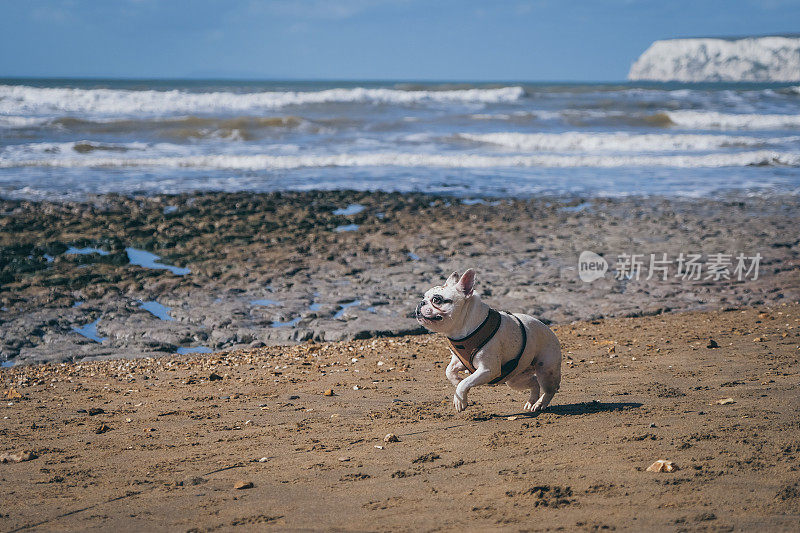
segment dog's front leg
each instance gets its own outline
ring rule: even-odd
[[[485,366],[479,366],[474,373],[464,379],[457,385],[454,397],[454,406],[458,412],[465,410],[468,404],[467,394],[469,390],[473,387],[486,384],[499,375],[500,369],[491,369]]]
[[[447,378],[454,386],[458,386],[460,382],[465,378],[458,373],[462,371],[467,370],[466,366],[464,365],[456,355],[451,352],[452,356],[445,373]]]

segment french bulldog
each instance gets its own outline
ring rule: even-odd
[[[436,286],[425,292],[423,300],[416,306],[416,318],[421,325],[432,331],[447,336],[450,342],[451,359],[446,370],[446,377],[456,388],[453,403],[456,411],[460,412],[467,408],[469,389],[484,384],[503,382],[513,389],[523,391],[530,390],[530,396],[524,407],[525,411],[536,412],[544,410],[549,404],[560,385],[562,359],[559,341],[554,333],[544,324],[532,316],[520,314],[499,313],[499,325],[495,332],[472,356],[471,365],[476,370],[465,377],[461,372],[470,371],[454,350],[460,339],[468,339],[475,333],[482,333],[489,318],[490,308],[474,290],[476,276],[474,269],[468,269],[463,275],[453,272],[447,279],[444,285]],[[508,375],[503,376],[504,369],[514,368]],[[519,359],[515,368],[513,362],[518,355]]]

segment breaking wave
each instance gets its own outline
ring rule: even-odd
[[[800,115],[766,114],[732,114],[707,111],[690,111],[668,111],[664,113],[668,116],[671,122],[677,126],[695,129],[722,129],[727,130],[736,129],[759,130],[790,129],[800,128]]]
[[[800,137],[793,137],[770,139],[740,136],[689,134],[634,134],[622,132],[606,133],[592,133],[570,132],[554,134],[542,133],[529,133],[502,132],[498,133],[478,134],[461,133],[456,138],[484,144],[496,145],[515,150],[536,151],[579,151],[650,152],[673,151],[702,151],[735,147],[760,147],[771,144],[778,144],[799,141]]]
[[[711,168],[755,166],[781,166],[800,167],[800,154],[760,150],[737,153],[723,153],[700,155],[537,155],[491,156],[468,154],[451,154],[377,153],[298,156],[294,155],[211,155],[123,158],[96,157],[38,158],[12,160],[0,158],[0,168],[29,167],[101,168],[147,167],[222,170],[261,171],[333,167],[388,167],[471,168],[536,167],[553,168],[587,167],[602,168],[637,167]]]
[[[243,112],[297,106],[330,103],[364,103],[405,105],[423,103],[477,103],[488,104],[518,101],[525,96],[525,90],[519,86],[485,89],[429,90],[416,90],[412,91],[384,88],[340,88],[315,91],[272,91],[245,93],[223,92],[205,92],[197,93],[179,90],[160,91],[152,90],[83,89],[73,88],[43,88],[27,86],[0,85],[0,114],[6,115],[67,113],[94,115],[122,115],[141,114],[158,115],[175,114]]]

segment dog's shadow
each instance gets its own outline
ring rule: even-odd
[[[641,407],[644,404],[637,402],[608,402],[590,401],[568,404],[558,404],[549,406],[545,411],[536,413],[526,412],[522,412],[507,414],[498,414],[492,415],[492,418],[505,418],[512,416],[534,418],[543,413],[548,414],[553,414],[561,416],[572,416],[607,412],[622,411]]]

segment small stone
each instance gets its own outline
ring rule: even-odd
[[[3,393],[3,399],[8,400],[12,400],[21,399],[22,395],[15,389],[11,388],[9,389]]]
[[[378,445],[373,446],[377,449],[381,450],[384,449],[384,446]]]
[[[377,366],[383,366],[386,364],[382,361],[378,361],[377,364]]]
[[[649,428],[655,428],[657,427],[655,423],[650,423],[649,426]]]
[[[333,390],[334,389],[328,389],[324,392],[324,396],[334,396],[335,394]]]
[[[710,339],[706,347],[710,349],[719,348],[719,346],[717,342],[713,339]]]
[[[130,418],[126,418],[125,421],[127,423],[131,423],[132,421],[132,419]]]
[[[508,415],[507,420],[512,421],[516,420],[520,417],[516,416],[509,416]]]
[[[704,512],[695,516],[694,520],[698,522],[705,521],[709,521],[716,520],[717,518],[715,514],[711,512]]]
[[[105,423],[101,423],[95,430],[96,435],[97,434],[101,434],[111,430],[112,428],[106,424]]]
[[[338,458],[338,461],[343,462],[347,462],[351,460],[351,458],[346,456],[342,456]]]
[[[87,411],[89,416],[93,416],[99,414],[103,414],[106,412],[101,408],[91,408]]]
[[[237,490],[243,490],[253,488],[254,486],[253,482],[249,481],[240,480],[235,483],[233,488]]]
[[[223,377],[215,372],[212,372],[209,376],[209,381],[216,381],[221,380],[224,378]]]
[[[28,461],[34,459],[38,457],[36,453],[32,451],[27,450],[25,451],[15,452],[11,452],[0,454],[0,463],[21,462]]]
[[[668,473],[676,471],[679,469],[677,465],[671,461],[661,459],[656,461],[647,468],[646,471],[653,472],[666,472]]]
[[[257,460],[259,461],[257,462],[261,463],[265,463],[269,460],[268,457],[263,457]]]
[[[724,405],[736,403],[736,401],[732,398],[724,398],[716,401],[716,404],[720,405]]]
[[[356,391],[360,389],[358,385],[354,385],[356,386],[353,386],[353,390],[357,390]]]
[[[396,442],[400,442],[400,441],[399,437],[395,434],[392,433],[388,433],[383,439],[385,443]]]

